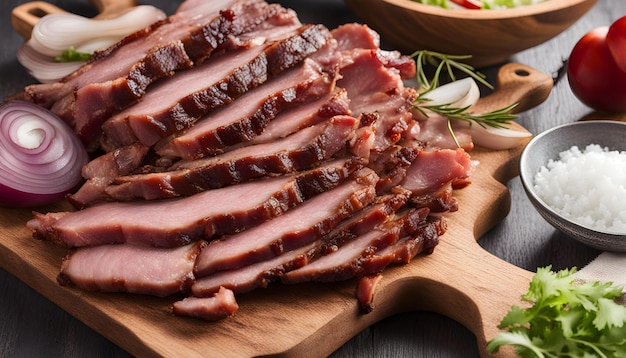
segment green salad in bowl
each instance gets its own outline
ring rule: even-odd
[[[423,4],[436,6],[453,9],[474,9],[478,10],[483,9],[487,10],[492,9],[498,9],[515,8],[515,7],[531,5],[547,1],[548,0],[411,0]]]

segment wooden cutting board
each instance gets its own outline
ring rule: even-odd
[[[449,215],[449,230],[441,239],[433,254],[418,256],[408,265],[391,267],[385,270],[375,297],[375,309],[369,314],[361,314],[355,295],[356,281],[327,284],[272,285],[268,288],[237,296],[241,309],[231,318],[213,323],[173,316],[170,306],[178,297],[164,299],[125,294],[102,294],[58,286],[56,279],[65,250],[50,243],[33,239],[24,224],[32,217],[29,209],[0,208],[0,266],[109,339],[136,356],[254,356],[279,355],[299,357],[328,355],[369,325],[396,313],[412,310],[425,310],[441,313],[463,324],[475,334],[483,357],[486,343],[498,333],[497,325],[513,304],[520,304],[519,298],[527,289],[532,273],[505,262],[485,251],[477,243],[476,239],[506,216],[510,205],[510,195],[504,183],[518,174],[517,166],[523,145],[510,150],[490,151],[478,148],[470,153],[478,164],[472,175],[472,185],[455,193],[460,205],[460,210]],[[495,93],[481,99],[477,106],[483,111],[519,102],[518,113],[545,101],[552,88],[552,77],[522,64],[511,63],[501,67]],[[43,212],[65,210],[70,208],[65,202],[37,210]]]

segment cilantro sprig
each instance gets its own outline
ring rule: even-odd
[[[470,65],[461,61],[472,58],[468,55],[449,55],[426,50],[415,51],[411,56],[416,60],[416,76],[420,91],[414,102],[414,108],[427,118],[427,110],[447,118],[447,129],[458,147],[460,146],[452,128],[451,121],[456,120],[466,121],[471,124],[475,123],[483,127],[506,128],[507,124],[519,117],[509,112],[516,107],[517,102],[506,107],[482,114],[473,114],[468,111],[470,106],[458,108],[451,104],[429,105],[428,93],[440,86],[440,78],[443,72],[446,72],[452,81],[456,80],[455,72],[460,71],[490,89],[494,88],[487,80],[485,75]],[[427,73],[426,66],[435,66],[434,74],[431,79]]]
[[[626,307],[616,303],[616,299],[622,296],[623,287],[607,282],[577,282],[575,276],[576,268],[553,272],[549,266],[538,269],[531,282],[527,293],[522,296],[522,300],[532,305],[527,308],[513,307],[497,327],[504,330],[488,343],[487,348],[490,353],[496,353],[502,345],[511,345],[516,347],[516,352],[521,358],[538,357],[600,357],[613,358],[626,357]]]

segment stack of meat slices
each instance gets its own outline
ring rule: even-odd
[[[186,0],[175,14],[95,55],[89,63],[57,84],[31,85],[17,96],[50,109],[72,126],[95,158],[83,168],[84,185],[68,198],[77,210],[36,215],[27,224],[37,237],[71,248],[61,267],[58,283],[103,292],[122,291],[163,297],[183,293],[190,297],[174,304],[174,313],[212,320],[228,317],[238,309],[234,296],[276,282],[289,284],[358,279],[358,297],[365,310],[371,309],[372,295],[380,274],[388,265],[408,262],[418,254],[431,252],[446,229],[445,213],[458,208],[451,191],[469,184],[470,158],[464,150],[435,148],[422,133],[411,112],[416,91],[403,85],[403,80],[415,76],[415,61],[394,51],[380,50],[378,35],[363,24],[347,24],[331,30],[321,25],[301,24],[294,11],[259,0]]]

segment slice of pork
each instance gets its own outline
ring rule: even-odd
[[[115,178],[121,176],[130,174],[142,164],[148,152],[149,148],[138,144],[123,147],[99,156],[92,160],[83,167],[81,173],[83,178],[87,179],[76,192],[67,196],[67,199],[77,210],[93,204],[109,200],[102,195],[106,187],[110,185]]]
[[[251,89],[265,82],[270,78],[298,64],[325,44],[330,36],[329,30],[320,25],[305,25],[296,29],[286,28],[276,32],[264,44],[247,49],[229,51],[219,56],[213,56],[201,65],[181,72],[177,76],[167,78],[154,85],[149,92],[144,95],[142,101],[107,120],[103,125],[105,148],[109,149],[131,144],[137,141],[149,146],[169,135],[189,128],[210,111],[228,104]]]
[[[384,267],[390,264],[408,264],[413,258],[422,253],[429,254],[433,252],[439,241],[439,237],[443,235],[447,229],[447,220],[442,216],[429,216],[425,222],[421,225],[410,235],[405,236],[392,245],[378,252],[369,259],[367,265],[371,267]]]
[[[358,281],[356,292],[357,299],[359,303],[362,312],[366,313],[370,313],[374,308],[374,300],[376,292],[382,278],[382,273],[376,273],[374,274],[368,275],[361,277]]]
[[[235,298],[234,294],[231,290],[224,288],[220,288],[213,296],[200,298],[198,297],[188,297],[174,303],[172,308],[175,315],[197,318],[208,321],[217,321],[232,316],[239,308]]]
[[[388,220],[398,209],[406,203],[407,198],[403,193],[376,198],[375,202],[357,212],[344,220],[334,229],[330,233],[311,243],[295,250],[289,251],[274,258],[236,269],[217,272],[198,278],[192,286],[192,295],[204,297],[213,294],[221,287],[226,287],[237,293],[243,293],[251,291],[256,288],[263,288],[287,272],[294,270],[307,264],[316,257],[335,251],[337,247],[352,239],[369,231]]]
[[[288,211],[284,214],[255,227],[237,234],[213,242],[201,252],[195,267],[198,276],[204,276],[217,271],[233,269],[269,259],[308,244],[331,231],[339,222],[370,203],[375,197],[375,191],[374,187],[377,177],[373,171],[364,168],[355,178],[330,191],[323,193]]]
[[[349,102],[345,89],[335,88],[332,92],[312,101],[302,103],[297,106],[290,107],[281,112],[265,127],[264,131],[249,142],[249,144],[254,144],[265,143],[280,139],[292,134],[299,130],[316,124],[338,115],[350,115]]]
[[[264,131],[265,127],[283,110],[325,95],[333,91],[335,79],[322,72],[320,66],[313,61],[307,59],[301,66],[287,71],[283,75],[275,77],[242,95],[234,104],[226,106],[209,114],[184,133],[168,141],[157,149],[157,153],[163,156],[172,156],[186,159],[203,157],[220,153],[227,147],[242,143],[248,142]]]
[[[124,244],[116,245],[102,245],[75,249],[63,260],[58,280],[61,285],[72,285],[89,291],[112,292],[125,292],[163,297],[180,292],[187,292],[194,281],[193,268],[198,254],[206,242],[202,241],[173,249]]]
[[[191,45],[182,41],[176,41],[154,49],[149,55],[133,66],[128,75],[109,81],[89,84],[66,96],[52,107],[52,111],[56,113],[69,123],[74,123],[74,130],[88,147],[95,147],[101,133],[100,127],[109,117],[139,101],[157,80],[172,76],[175,72],[197,66],[212,55],[214,49],[218,49],[228,34],[238,34],[257,22],[258,18],[265,18],[277,8],[269,6],[262,8],[257,7],[234,14],[234,18],[226,10],[204,27],[213,31],[202,31],[202,37],[196,38],[190,35],[197,44]],[[230,46],[232,48],[248,48],[257,41],[262,41],[267,38],[268,34],[257,34],[262,38],[236,42],[238,47]],[[287,29],[297,27],[299,22],[296,16],[292,15],[292,23],[280,22],[281,27]],[[286,9],[278,8],[282,10],[273,16],[278,16],[284,13],[293,14]],[[274,32],[280,32],[276,28],[272,28]],[[280,16],[281,20],[286,16]]]
[[[185,11],[180,11],[173,15],[146,28],[130,35],[108,48],[94,54],[91,60],[74,72],[57,83],[49,84],[39,84],[28,86],[22,96],[25,99],[49,108],[58,100],[87,85],[94,83],[100,83],[126,76],[133,66],[150,54],[152,50],[166,44],[180,40],[194,32],[201,34],[205,25],[220,14],[220,10],[225,10],[237,3],[246,3],[255,4],[252,6],[266,7],[267,5],[264,1],[256,0],[216,0],[200,3]],[[234,15],[235,11],[227,10],[229,15]]]
[[[338,281],[373,274],[381,271],[383,267],[375,266],[368,262],[369,258],[377,252],[395,243],[402,237],[420,228],[420,223],[424,221],[429,212],[427,208],[407,209],[394,220],[386,222],[378,227],[357,237],[341,246],[335,251],[319,258],[305,266],[287,273],[280,278],[282,282],[289,284],[312,281],[325,282]],[[201,252],[199,259],[203,256]]]
[[[339,26],[331,31],[333,37],[337,42],[337,51],[349,51],[355,49],[380,49],[380,35],[367,26],[367,25],[355,23],[347,23]]]
[[[333,189],[347,179],[356,164],[343,160],[296,175],[265,179],[208,191],[184,198],[152,201],[116,202],[106,203],[73,212],[60,212],[44,214],[34,213],[34,217],[27,224],[36,237],[53,241],[63,246],[76,247],[118,243],[132,243],[165,247],[181,246],[193,241],[212,238],[217,235],[232,234],[257,225],[271,218],[281,215],[289,209],[321,192]]]
[[[357,120],[349,116],[340,116],[301,131],[283,139],[270,143],[248,146],[214,157],[179,163],[171,171],[117,177],[113,184],[104,189],[107,196],[114,200],[125,200],[142,199],[151,200],[193,194],[205,190],[220,188],[262,177],[293,173],[310,169],[329,159],[343,148],[357,125]]]
[[[405,88],[398,71],[387,68],[376,50],[357,49],[350,51],[343,51],[342,56],[344,61],[341,65],[340,73],[342,77],[336,84],[340,87],[345,88],[351,101],[350,106],[353,115],[372,114],[377,118],[373,123],[374,140],[371,151],[381,153],[400,140],[404,132],[409,128],[409,124],[412,120],[412,112],[413,102],[417,95],[414,89]]]
[[[468,180],[472,166],[471,158],[465,150],[460,148],[456,149],[443,149],[437,150],[421,151],[409,167],[404,181],[400,185],[417,196],[436,192],[447,184],[451,183],[453,187],[459,188],[468,184]]]

